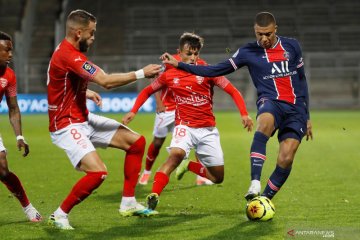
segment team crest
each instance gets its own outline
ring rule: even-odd
[[[7,79],[3,78],[0,78],[0,84],[2,88],[5,88],[6,87],[8,83]]]
[[[200,76],[196,76],[196,80],[198,84],[202,84],[203,80],[204,82],[204,77]]]
[[[284,54],[284,58],[289,59],[290,59],[290,55],[289,52],[285,51]]]
[[[174,85],[178,85],[180,80],[179,78],[174,78],[173,81]]]

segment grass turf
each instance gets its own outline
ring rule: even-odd
[[[221,185],[203,186],[199,187],[195,186],[195,176],[191,173],[187,173],[181,182],[176,180],[173,174],[161,197],[157,209],[161,214],[153,218],[121,217],[118,212],[123,182],[123,165],[124,153],[116,149],[98,150],[108,169],[109,175],[104,184],[82,203],[74,208],[70,215],[70,222],[76,230],[70,232],[60,231],[46,225],[47,217],[54,211],[69,192],[74,183],[81,177],[82,173],[74,171],[64,152],[51,143],[47,128],[48,124],[46,115],[23,115],[23,132],[30,146],[30,155],[24,159],[17,150],[15,138],[6,115],[0,115],[0,131],[8,153],[9,168],[18,175],[32,203],[41,213],[46,220],[40,223],[27,222],[18,202],[4,186],[0,187],[0,227],[1,239],[166,239],[281,239],[292,238],[287,232],[295,229],[297,238],[308,239],[322,238],[321,233],[312,231],[332,231],[336,239],[360,239],[360,211],[356,201],[360,198],[358,188],[360,163],[359,159],[360,111],[320,111],[312,113],[314,141],[310,142],[303,141],[298,151],[290,177],[273,201],[276,208],[276,214],[273,220],[268,222],[250,222],[246,219],[244,194],[247,190],[249,183],[249,150],[253,134],[245,132],[241,127],[239,113],[216,113],[218,127],[225,158],[225,180]],[[129,126],[146,137],[148,145],[152,138],[153,114],[139,114]],[[267,149],[268,158],[263,169],[262,182],[263,187],[274,168],[278,149],[277,138],[272,138],[269,142]],[[151,190],[151,184],[137,187],[137,199],[141,202]],[[166,159],[167,153],[163,147],[153,168],[154,170]],[[123,115],[107,115],[120,120]],[[168,145],[171,136],[169,136],[164,146]]]

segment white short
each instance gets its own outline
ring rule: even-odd
[[[0,152],[5,151],[6,153],[6,149],[3,143],[3,141],[1,135],[0,136]]]
[[[127,127],[112,119],[90,113],[89,112],[88,118],[88,122],[80,123],[76,124],[72,124],[62,129],[55,132],[50,133],[52,141],[57,146],[65,151],[74,167],[77,167],[80,161],[86,154],[90,152],[95,151],[95,147],[107,148],[110,143],[112,138],[120,126]]]
[[[199,159],[203,165],[208,167],[217,166],[224,166],[224,160],[223,153],[220,142],[220,138],[218,130],[216,127],[198,128],[193,128],[183,125],[175,126],[172,137],[172,140],[169,149],[175,147],[183,149],[186,153],[186,157],[187,159],[192,148],[195,148],[195,152]]]
[[[173,111],[169,111],[158,113],[156,114],[153,132],[153,135],[158,138],[164,138],[168,135],[167,134],[172,132],[174,128],[175,116],[175,110]]]

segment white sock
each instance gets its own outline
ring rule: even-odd
[[[58,216],[67,217],[68,214],[66,213],[59,207],[54,213],[55,216]]]
[[[23,210],[26,212],[29,208],[33,208],[33,207],[31,203],[28,203],[30,204],[25,207],[23,207]]]
[[[136,200],[135,196],[131,197],[127,197],[123,196],[121,201],[120,208],[123,207],[131,206],[136,204],[137,203]]]
[[[144,168],[144,172],[142,173],[147,174],[151,174],[151,170],[149,171],[145,169]]]

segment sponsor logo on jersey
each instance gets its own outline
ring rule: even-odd
[[[96,72],[96,68],[89,63],[87,62],[85,62],[82,67],[83,69],[92,75]]]
[[[7,86],[8,82],[8,80],[4,78],[0,78],[0,84],[2,88],[5,88]]]

